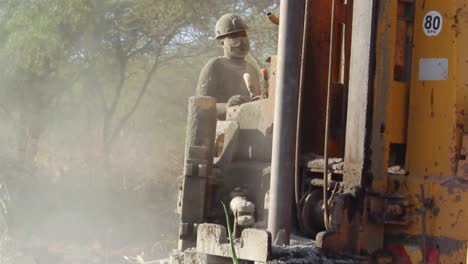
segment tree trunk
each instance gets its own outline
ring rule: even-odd
[[[42,135],[44,131],[44,126],[41,119],[41,112],[37,110],[36,114],[24,112],[20,113],[19,123],[17,137],[17,158],[23,168],[34,174],[36,168],[35,159],[39,150],[39,142]]]

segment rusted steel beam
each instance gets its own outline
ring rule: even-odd
[[[374,72],[374,34],[376,13],[374,8],[376,4],[374,0],[368,0],[366,1],[355,1],[353,9],[353,27],[351,49],[349,89],[348,98],[346,134],[344,176],[343,181],[347,184],[358,186],[362,185],[365,163],[368,158],[369,129],[370,121],[369,115],[372,104],[370,103],[372,99],[371,94],[373,84]]]
[[[327,203],[331,204],[330,217],[330,230],[317,234],[317,243],[327,252],[358,252],[359,232],[361,217],[360,213],[363,204],[362,189],[366,179],[370,155],[369,149],[372,99],[372,92],[374,72],[374,68],[376,1],[372,0],[353,1],[353,21],[350,66],[350,74],[347,112],[346,135],[344,168],[343,181],[338,191]]]

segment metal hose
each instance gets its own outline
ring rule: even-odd
[[[300,140],[301,128],[300,130],[301,123],[302,109],[303,97],[304,83],[305,71],[305,67],[307,39],[307,34],[309,26],[308,20],[309,16],[309,12],[310,0],[306,0],[305,7],[304,24],[302,44],[302,48],[301,63],[299,87],[298,98],[298,115],[297,119],[296,152],[296,159],[295,182],[295,199],[296,207],[298,215],[300,215],[300,206],[301,194],[300,190],[301,186],[301,175],[299,170],[300,164]]]
[[[333,55],[334,26],[335,10],[335,0],[332,0],[331,20],[330,27],[330,32],[329,55],[328,72],[327,87],[326,110],[325,127],[324,150],[324,167],[323,172],[324,181],[323,192],[324,214],[324,224],[327,231],[331,230],[330,229],[329,216],[329,210],[327,194],[328,184],[328,149],[329,127],[329,122],[331,110],[330,103],[331,105],[331,82]]]

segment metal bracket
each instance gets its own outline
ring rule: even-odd
[[[410,199],[410,197],[406,195],[387,193],[368,191],[367,194],[371,197],[378,199],[383,199],[384,203],[384,207],[382,211],[376,211],[370,212],[369,216],[370,220],[376,223],[384,224],[397,225],[409,225],[409,219],[407,213],[409,209],[413,204]]]

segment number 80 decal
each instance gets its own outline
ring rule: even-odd
[[[428,36],[436,36],[442,31],[443,23],[443,18],[441,14],[437,11],[429,11],[424,17],[423,22],[422,20],[422,25],[424,33]]]

